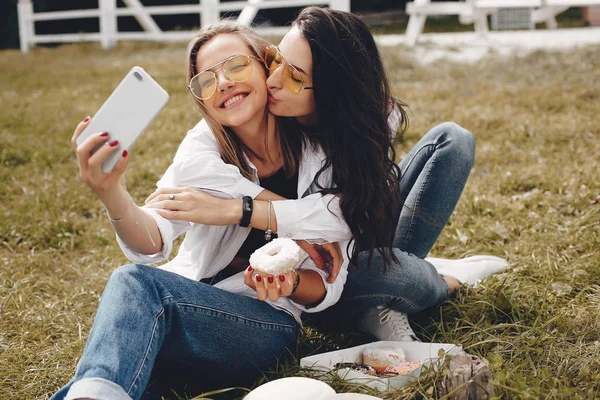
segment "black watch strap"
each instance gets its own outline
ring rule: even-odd
[[[242,207],[242,213],[243,211],[241,222],[240,220],[239,226],[244,227],[248,227],[250,223],[252,214],[253,206],[253,201],[252,197],[248,196],[245,196],[241,199],[243,200]]]

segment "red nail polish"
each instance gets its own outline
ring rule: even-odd
[[[262,281],[262,277],[259,275],[256,276],[256,281],[259,282],[261,282]]]
[[[90,119],[89,115],[88,117],[87,117],[82,121],[85,123],[89,121]]]
[[[116,140],[113,141],[108,144],[112,147],[114,147],[118,145],[118,141]]]
[[[285,280],[285,276],[283,275],[279,275],[279,278],[280,282],[284,282]]]
[[[125,149],[122,154],[122,157],[127,157],[128,153],[127,149],[126,151]]]
[[[273,283],[274,281],[274,277],[272,276],[268,276],[268,281],[269,283]]]
[[[252,266],[248,266],[247,270],[250,272],[254,270],[253,269]]]
[[[103,132],[99,135],[102,137],[104,137],[108,136],[108,132]]]

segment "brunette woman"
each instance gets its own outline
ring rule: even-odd
[[[334,187],[322,191],[340,196],[340,208],[352,232],[377,230],[375,234],[355,238],[351,261],[359,268],[350,268],[341,300],[333,307],[315,317],[338,329],[347,329],[356,325],[380,340],[416,340],[405,314],[412,313],[441,304],[463,283],[475,284],[486,277],[508,267],[506,261],[494,256],[478,256],[460,260],[425,259],[446,224],[460,197],[474,161],[475,139],[471,133],[454,123],[444,123],[430,130],[399,164],[398,168],[391,168],[395,155],[392,141],[396,131],[388,129],[391,122],[395,121],[401,136],[408,124],[404,103],[393,99],[379,53],[373,37],[368,28],[357,15],[340,11],[309,6],[300,13],[278,47],[270,46],[266,54],[266,63],[271,72],[267,83],[269,87],[269,110],[275,115],[295,118],[305,132],[323,148],[327,161],[322,170],[332,169]],[[382,173],[376,178],[364,172],[379,165]],[[391,205],[397,206],[395,214],[388,211]],[[388,186],[391,190],[382,193],[381,186]]]

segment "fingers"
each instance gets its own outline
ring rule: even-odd
[[[282,297],[283,296],[290,296],[295,282],[295,274],[292,270],[284,275],[278,275],[280,289]]]
[[[262,278],[262,276],[258,274],[254,275],[255,289],[257,293],[257,298],[262,301],[266,300],[268,296],[267,285],[266,287],[267,281],[267,280]]]
[[[170,204],[175,207],[162,207],[160,208],[178,209],[178,210],[182,209],[185,202],[191,198],[184,193],[169,193],[167,194],[160,194],[156,195],[149,201],[145,203],[148,207],[156,207],[157,204]]]
[[[116,140],[111,140],[113,141],[107,142],[104,146],[100,146],[96,152],[89,158],[88,164],[90,168],[100,168],[109,155],[119,150],[119,142]],[[103,136],[100,136],[105,140],[107,139]]]
[[[147,199],[143,202],[146,204],[147,204],[159,195],[161,189],[157,189],[147,197]]]
[[[158,208],[172,210],[186,210],[191,208],[191,206],[185,207],[185,202],[190,198],[188,193],[192,190],[188,188],[159,188],[148,197],[145,202],[146,206],[152,208]]]
[[[110,175],[116,179],[120,179],[124,172],[125,172],[127,164],[128,164],[128,152],[127,150],[123,150],[121,154],[121,156],[115,165],[114,169],[110,172]]]
[[[188,213],[180,211],[172,210],[157,208],[156,211],[159,215],[167,219],[172,220],[181,220],[190,221],[190,217]]]
[[[328,251],[331,256],[332,260],[332,269],[328,278],[326,279],[329,284],[333,283],[339,274],[341,267],[343,263],[343,258],[341,249],[338,242],[333,243],[327,243],[322,246],[324,249]]]
[[[92,157],[92,151],[96,146],[100,146],[108,140],[108,132],[102,132],[90,136],[80,145],[75,147],[75,151],[78,159],[81,166],[87,166],[90,158]]]
[[[165,199],[161,198],[155,201],[146,204],[146,207],[151,208],[166,210],[175,211],[183,211],[183,202],[178,200],[169,200],[168,197],[163,198]]]
[[[267,293],[268,295],[269,300],[273,301],[273,302],[280,298],[280,292],[279,279],[277,279],[273,276],[268,276],[266,280]]]
[[[323,257],[319,253],[315,244],[311,244],[304,240],[296,240],[296,242],[309,256],[313,260],[317,267],[323,270],[326,266],[326,263]]]
[[[74,151],[78,150],[77,149],[76,139],[77,141],[77,139],[83,131],[89,124],[91,120],[91,119],[88,115],[85,119],[78,124],[71,139],[71,145]]]
[[[327,279],[327,283],[333,283],[339,274],[343,263],[343,258],[341,249],[338,243],[325,243],[320,247],[327,252],[331,258],[332,264],[332,269]],[[297,244],[309,255],[316,265],[319,268],[323,270],[326,268],[326,262],[318,247],[303,240],[296,240]]]
[[[253,277],[253,268],[250,266],[248,266],[244,273],[244,283],[248,286],[255,290],[256,290],[256,283]]]
[[[169,195],[172,194],[176,194],[191,190],[190,188],[180,187],[176,188],[159,188],[152,193],[145,201],[145,205],[153,201],[157,201],[164,200],[168,199]],[[159,195],[164,195],[161,199],[157,200],[155,200]]]
[[[284,275],[262,277],[260,274],[253,274],[253,269],[250,265],[244,272],[244,283],[253,289],[257,292],[257,298],[262,301],[266,300],[267,298],[273,302],[278,300],[282,296],[289,296],[293,288],[293,272],[290,272]]]

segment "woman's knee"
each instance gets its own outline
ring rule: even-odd
[[[461,149],[468,154],[474,155],[475,151],[476,141],[475,136],[470,132],[461,126],[453,122],[445,122],[437,126],[437,128],[445,132],[454,143],[458,145],[457,147]]]
[[[136,288],[145,287],[151,284],[152,278],[150,273],[151,267],[138,264],[126,264],[115,269],[110,276],[107,286],[114,287],[123,287],[134,291]]]
[[[445,122],[436,126],[432,131],[441,141],[447,152],[451,153],[451,157],[455,160],[462,160],[466,168],[470,169],[474,162],[475,156],[476,140],[473,134],[459,125],[453,122]]]

